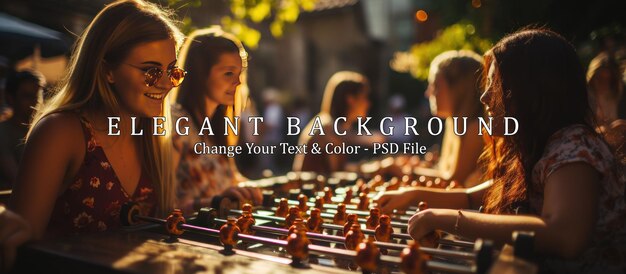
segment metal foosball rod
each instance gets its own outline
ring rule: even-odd
[[[403,234],[394,234],[388,215],[380,215],[380,210],[376,208],[370,209],[371,214],[367,219],[365,223],[366,231],[370,236],[373,231],[377,239],[388,242],[393,238],[407,240],[412,239],[409,235]],[[354,215],[348,215],[344,214],[341,216],[337,214],[332,217],[329,216],[324,219],[330,219],[334,224],[339,226],[335,230],[342,231],[345,236],[352,223],[358,223],[358,216]],[[321,232],[322,228],[329,227],[329,224],[323,224],[322,215],[318,207],[309,211],[309,218],[306,222],[319,224],[317,225],[309,225],[311,231],[317,232]],[[438,232],[436,235],[430,235],[430,241],[443,245],[470,248],[474,246],[473,242],[454,240],[442,240]],[[280,218],[276,220],[285,224],[285,228],[290,228],[294,220],[300,217],[298,210],[302,205],[299,207],[292,206],[289,210],[293,214],[279,214],[277,210],[278,217],[285,217],[284,221]],[[252,206],[246,203],[241,211],[231,210],[231,211],[241,215],[245,212],[252,213]],[[420,206],[423,210],[429,206],[421,201]],[[251,213],[249,217],[254,217]],[[264,219],[267,215],[262,215]],[[343,225],[343,230],[339,229]],[[283,206],[285,204],[283,199]],[[319,226],[319,228],[314,227]]]
[[[302,209],[303,207],[314,208],[318,208],[326,212],[322,212],[322,217],[332,219],[335,213],[339,210],[345,210],[346,213],[351,214],[355,214],[361,217],[368,217],[371,215],[370,211],[364,210],[360,210],[353,206],[353,209],[350,208],[351,205],[342,203],[336,204],[328,204],[321,202],[319,195],[315,200],[315,202],[306,202],[304,205],[301,201],[297,201],[282,199],[274,199],[279,205],[279,207],[258,207],[256,208],[271,211],[277,211],[281,205],[281,203],[285,203],[286,200],[287,205],[298,205]],[[392,220],[391,225],[398,228],[405,229],[407,228],[406,221],[408,221],[412,215],[395,214],[390,216]]]
[[[374,218],[376,223],[380,214],[380,210],[375,208],[370,208],[368,198],[364,199],[359,203],[359,207],[365,209],[355,211],[346,209],[346,205],[342,203],[338,204],[334,215],[326,212],[321,213],[321,217],[331,220],[335,220],[340,213],[340,215],[351,214],[355,214],[358,216],[368,217],[368,220]],[[301,212],[305,212],[309,214],[309,208],[316,208],[320,210],[324,210],[325,202],[324,198],[318,196],[315,200],[315,203],[312,205],[308,203],[308,198],[304,194],[300,194],[297,201],[291,201],[291,204],[297,204]],[[278,201],[278,208],[271,207],[269,210],[276,212],[276,216],[282,217],[287,215],[289,208],[290,201],[283,198]],[[407,229],[407,223],[392,222],[389,224],[393,227],[405,230]],[[264,201],[264,205],[270,204]],[[328,196],[324,197],[328,199]]]
[[[285,222],[285,218],[281,217],[263,215],[259,214],[252,213],[252,216],[256,219],[271,221],[283,223]],[[322,224],[322,228],[331,230],[342,231],[344,230],[344,226],[326,223]],[[397,239],[412,240],[412,237],[410,235],[403,233],[392,233],[391,236],[392,238]],[[375,235],[375,231],[371,229],[363,229],[363,233],[367,235]],[[241,210],[237,210],[231,209],[230,212],[236,214],[241,214],[244,212]]]
[[[420,247],[420,251],[428,254],[434,256],[470,260],[474,260],[475,254],[469,252],[465,252],[446,250],[424,247]],[[311,239],[325,242],[345,244],[346,238],[340,236],[330,235],[307,231],[305,227],[306,236]],[[297,225],[294,224],[290,229],[279,228],[263,226],[251,225],[248,229],[260,232],[264,232],[270,234],[282,236],[286,236],[292,233],[292,228]],[[381,248],[389,250],[402,250],[407,248],[407,245],[387,242],[374,241],[375,245]],[[219,226],[228,223],[228,220],[213,218],[209,221],[203,223],[208,223],[211,227],[211,224]],[[470,246],[474,248],[474,243]],[[240,227],[240,230],[245,230]]]
[[[315,200],[314,206],[310,207],[310,203],[305,202],[309,199],[303,194],[299,194],[298,201],[291,201],[291,204],[297,204],[297,206],[301,212],[305,212],[310,216],[312,211],[309,208],[315,208],[321,211],[326,204],[324,204],[324,200],[318,196]],[[272,195],[264,195],[264,205],[272,205],[274,201],[278,201],[278,208],[273,207],[268,210],[275,212],[275,216],[282,217],[286,217],[289,210],[288,206],[290,202],[289,200],[282,198],[278,200],[274,199]],[[328,213],[320,213],[320,216],[325,219],[330,220],[335,224],[340,225],[346,221],[349,211],[346,209],[344,204],[339,204],[337,212],[333,215]],[[380,215],[380,210],[376,208],[370,208],[369,215],[367,213],[366,228],[374,230],[379,223],[382,215]],[[439,242],[439,244],[469,248],[471,248],[474,243],[465,241],[455,240],[444,240]],[[398,228],[406,231],[409,226],[405,223],[400,223],[391,221],[390,223],[391,227]],[[420,202],[418,205],[418,210],[424,210],[428,208],[428,204],[424,202]],[[326,189],[326,193],[329,193],[329,189]],[[266,207],[255,207],[259,209]],[[338,216],[338,214],[343,215],[345,217]],[[328,195],[323,198],[329,198]],[[366,214],[357,215],[358,216],[364,215]]]
[[[292,198],[287,199],[287,205],[298,205],[301,207],[313,207],[320,208],[320,210],[337,210],[340,206],[346,208],[346,212],[358,215],[364,217],[368,216],[369,212],[368,213],[371,197],[370,197],[369,189],[360,192],[356,200],[353,194],[354,192],[350,187],[343,198],[334,196],[331,189],[329,187],[325,187],[323,193],[316,196],[310,191],[295,192]],[[408,221],[412,215],[419,211],[420,206],[416,207],[412,207],[407,211],[399,211],[390,215],[393,221],[400,221],[391,225],[404,225],[404,222]],[[267,193],[264,193],[263,202],[263,206],[269,211],[277,203],[284,203],[283,199],[276,199],[271,192]],[[315,196],[312,203],[307,197],[311,197]]]
[[[357,211],[345,210],[344,212],[347,214],[354,214],[360,217],[368,217],[373,216],[371,212],[367,213],[367,215],[365,211]],[[333,212],[322,212],[320,213],[322,218],[332,221],[337,213],[337,211]],[[403,223],[395,221],[391,221],[390,224],[392,227],[406,230],[408,227],[407,223]],[[268,211],[273,211],[275,212],[279,209],[276,207],[266,209],[264,208],[257,208],[260,209],[264,209]],[[308,210],[307,211],[303,211],[307,214],[305,215],[310,215],[312,211]],[[390,216],[391,220],[395,219],[394,218]],[[408,221],[408,218],[405,220]]]
[[[492,262],[493,247],[490,242],[477,241],[476,265],[472,266],[455,265],[447,263],[430,261],[428,255],[420,250],[419,244],[415,243],[404,249],[400,258],[380,254],[380,250],[376,246],[371,238],[366,241],[362,241],[364,235],[360,234],[361,243],[356,246],[354,250],[343,250],[310,244],[305,232],[298,230],[288,236],[288,240],[278,240],[243,234],[235,224],[237,220],[231,219],[218,230],[187,224],[180,210],[176,210],[166,219],[154,218],[140,215],[139,207],[133,203],[123,205],[120,215],[121,220],[124,225],[132,225],[141,221],[159,224],[164,224],[167,232],[173,238],[180,236],[187,230],[218,236],[224,247],[221,253],[225,255],[235,254],[233,249],[239,239],[245,242],[284,247],[292,257],[292,266],[302,268],[308,267],[306,262],[309,252],[321,255],[331,256],[342,259],[353,260],[362,268],[363,273],[371,273],[377,270],[381,265],[392,266],[400,265],[401,269],[406,273],[417,274],[429,270],[443,271],[453,273],[486,273]]]
[[[250,211],[252,217],[258,219],[284,223],[286,227],[290,227],[292,222],[297,218],[301,217],[301,210],[308,210],[303,201],[297,206],[293,206],[286,210],[286,200],[282,200],[276,212],[276,216],[270,216],[251,213],[252,209],[252,206],[248,205],[248,209],[240,210],[231,209],[229,212],[241,215],[245,211]],[[342,231],[344,235],[352,223],[358,223],[358,216],[354,214],[350,214],[346,215],[345,209],[341,208],[336,215],[332,216],[333,224],[322,223],[322,228]],[[382,219],[387,219],[385,224],[392,228],[388,215],[381,215],[377,207],[370,210],[371,216],[366,221],[366,228],[362,231],[368,235],[376,235],[376,228]],[[389,238],[404,240],[413,240],[410,235],[403,233],[393,233],[392,230],[389,234]],[[419,206],[421,210],[427,210],[428,206],[425,202],[420,202]],[[321,217],[319,206],[311,211],[316,210]],[[327,219],[331,219],[331,217],[327,215]],[[406,229],[406,224],[402,228]],[[453,241],[448,241],[448,243],[453,243]]]

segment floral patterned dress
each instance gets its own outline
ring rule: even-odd
[[[197,154],[194,150],[195,144],[203,142],[207,146],[215,145],[209,139],[198,135],[199,130],[196,125],[192,122],[191,115],[187,112],[179,105],[172,106],[172,116],[174,121],[181,117],[188,117],[190,122],[185,125],[189,127],[188,135],[182,135],[174,134],[173,139],[174,147],[180,154],[180,160],[176,172],[178,184],[177,196],[180,208],[185,212],[190,213],[194,210],[194,200],[204,198],[209,199],[216,195],[220,195],[225,190],[230,187],[235,185],[235,176],[228,160],[224,155],[214,154]],[[185,126],[181,123],[181,127]]]
[[[597,210],[597,219],[590,246],[581,257],[574,261],[550,259],[544,262],[545,272],[570,273],[626,273],[626,221],[625,182],[623,174],[607,144],[590,129],[580,125],[574,125],[557,131],[549,140],[543,155],[533,169],[532,181],[534,192],[529,194],[531,210],[535,212],[542,212],[544,195],[543,191],[547,178],[554,172],[566,164],[580,162],[588,164],[601,174],[599,203]]]
[[[139,204],[142,214],[150,216],[154,215],[157,203],[157,197],[153,186],[145,172],[141,172],[139,182],[134,193],[126,193],[106,156],[104,151],[95,138],[92,126],[82,115],[80,119],[86,143],[86,152],[82,165],[70,186],[57,198],[48,226],[48,231],[54,234],[67,234],[71,233],[104,231],[119,228],[121,224],[119,215],[121,207],[124,203],[133,201]]]

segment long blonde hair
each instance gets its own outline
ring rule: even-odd
[[[47,102],[38,105],[32,120],[30,129],[27,135],[28,140],[35,125],[43,118],[54,113],[88,109],[114,116],[120,112],[120,106],[118,98],[106,78],[106,66],[115,67],[124,60],[132,48],[141,43],[169,39],[174,40],[179,46],[183,36],[171,19],[171,13],[153,4],[139,0],[121,0],[108,5],[99,12],[77,41],[74,47],[67,74],[58,86],[53,95]],[[162,215],[170,210],[174,206],[175,182],[171,157],[171,135],[155,136],[147,134],[141,137],[140,146],[142,153],[144,167],[149,174],[158,192],[159,204],[157,214]],[[147,118],[140,118],[140,126],[145,129],[151,129],[152,120]],[[169,104],[164,104],[162,115],[168,120],[171,118]],[[165,123],[166,132],[171,132],[169,123]]]
[[[478,54],[468,50],[451,50],[442,53],[435,57],[431,63],[430,69],[429,82],[432,83],[435,81],[434,77],[440,73],[444,80],[450,87],[453,104],[453,111],[452,116],[455,117],[469,116],[473,120],[482,115],[483,107],[480,102],[481,88],[482,83],[481,79],[483,58]]]

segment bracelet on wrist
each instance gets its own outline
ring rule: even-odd
[[[454,227],[455,234],[458,234],[460,229],[460,220],[463,215],[461,210],[458,210],[458,215],[457,215]]]

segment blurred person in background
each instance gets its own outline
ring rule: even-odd
[[[370,146],[375,142],[384,142],[384,136],[378,133],[371,136],[357,136],[352,129],[356,122],[358,117],[366,117],[370,106],[369,94],[370,86],[368,79],[360,73],[349,71],[340,71],[331,76],[325,88],[320,112],[316,115],[300,133],[299,145],[307,144],[310,149],[315,142],[324,150],[327,144],[339,145],[344,142],[349,145],[363,145]],[[310,153],[306,154],[296,154],[293,165],[293,171],[311,171],[327,175],[333,172],[347,170],[348,155],[342,154],[315,154]],[[316,117],[320,119],[325,135],[320,135],[318,130],[313,136],[309,135],[314,125]],[[345,117],[345,122],[341,121],[338,123],[338,131],[346,131],[347,135],[343,136],[335,134],[334,126],[335,120],[340,117]]]
[[[189,134],[185,135],[174,134],[173,142],[176,153],[175,167],[178,184],[178,206],[187,214],[204,207],[210,206],[217,208],[224,197],[236,200],[241,203],[250,202],[259,205],[263,197],[258,188],[237,187],[238,182],[246,180],[239,172],[233,159],[221,154],[198,154],[193,150],[196,143],[203,142],[208,146],[229,146],[237,144],[237,137],[232,134],[225,135],[224,118],[227,117],[234,121],[233,117],[241,115],[243,104],[247,99],[247,86],[245,82],[245,71],[247,67],[247,54],[241,42],[233,35],[217,27],[195,30],[189,35],[180,52],[180,59],[185,70],[189,71],[183,84],[173,91],[173,99],[176,103],[172,108],[173,122],[182,117],[187,117],[188,121],[181,120],[180,127],[189,127]],[[198,135],[206,117],[210,120],[215,135]]]
[[[472,51],[463,50],[459,51],[448,51],[440,54],[431,63],[428,87],[424,95],[429,99],[431,111],[434,116],[445,119],[445,127],[439,160],[435,164],[434,168],[418,167],[413,171],[417,174],[440,178],[447,181],[457,181],[461,186],[470,187],[477,185],[482,182],[482,172],[479,167],[478,160],[484,145],[483,137],[477,134],[475,130],[478,126],[478,118],[483,116],[483,109],[479,100],[482,72],[482,57]],[[403,189],[379,193],[376,199],[384,212],[388,212],[399,207],[404,208],[412,204],[417,204],[416,196],[420,191],[420,187],[411,187]],[[459,131],[463,128],[463,117],[467,117],[466,133],[460,136],[456,135],[452,117],[458,117]]]
[[[7,105],[5,95],[5,89],[6,85],[7,77],[10,71],[10,67],[8,58],[0,55],[0,123],[10,118],[12,114],[12,109]]]
[[[6,86],[6,100],[8,104],[13,110],[13,115],[6,121],[0,123],[0,189],[7,188],[11,188],[16,179],[18,166],[21,159],[24,147],[24,139],[28,131],[28,125],[36,105],[41,102],[43,89],[46,83],[45,78],[40,72],[32,70],[23,70],[9,76]]]
[[[617,156],[622,163],[626,164],[626,145],[624,144],[626,140],[626,120],[618,118],[619,108],[619,102],[623,96],[624,84],[624,74],[615,57],[607,53],[599,53],[590,63],[586,74],[590,105],[594,114],[598,126],[597,130],[605,135],[605,139],[615,151]]]

